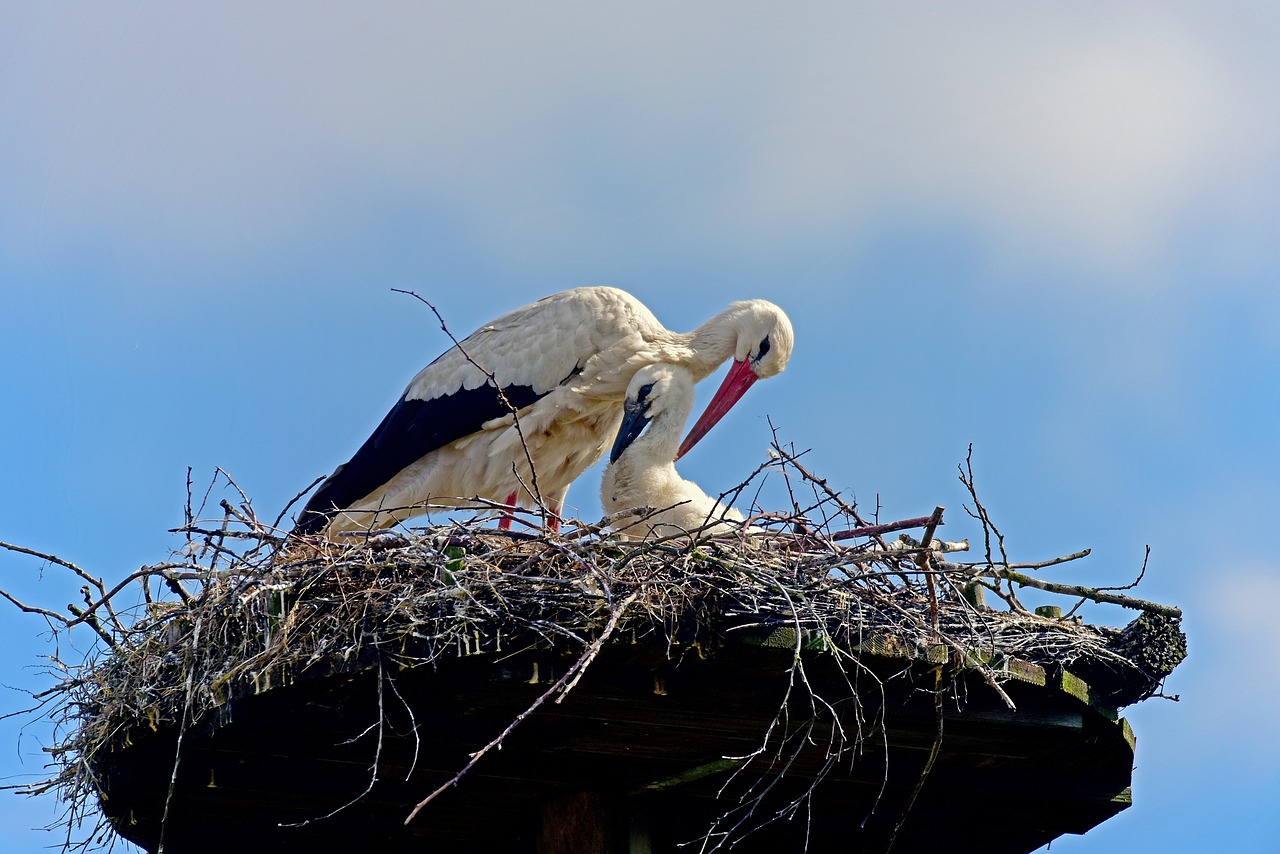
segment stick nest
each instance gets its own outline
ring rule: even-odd
[[[135,573],[145,590],[144,600],[128,609],[111,605],[123,596],[120,586],[78,610],[67,625],[89,624],[112,644],[77,666],[55,662],[60,684],[38,696],[59,728],[54,777],[25,791],[59,790],[76,822],[94,811],[94,758],[140,728],[190,727],[230,700],[286,683],[360,669],[375,661],[429,668],[443,659],[512,649],[530,644],[584,652],[606,633],[608,642],[717,645],[741,640],[840,656],[881,655],[948,663],[956,670],[976,670],[997,692],[1021,661],[1083,677],[1102,702],[1117,707],[1157,694],[1164,678],[1186,653],[1176,610],[1131,599],[1119,603],[1148,609],[1124,630],[1088,625],[1077,617],[1044,617],[1022,607],[1014,594],[1018,566],[992,550],[1003,541],[972,493],[988,546],[984,561],[952,564],[944,556],[961,545],[932,539],[941,514],[895,524],[870,525],[787,454],[780,461],[811,488],[815,500],[789,514],[755,522],[764,529],[749,536],[626,542],[588,525],[566,523],[561,532],[520,535],[470,521],[356,537],[352,543],[284,543],[274,527],[257,522],[247,501],[227,511],[218,524],[188,519],[188,546],[179,560]],[[885,541],[886,529],[925,528],[924,537]],[[983,606],[981,591],[999,598],[1000,608]],[[1076,599],[1094,598],[1072,587]]]

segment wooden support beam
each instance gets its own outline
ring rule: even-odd
[[[541,824],[536,847],[538,854],[608,854],[612,852],[628,851],[631,847],[629,838],[624,849],[620,831],[623,821],[617,800],[595,792],[579,792],[545,802],[540,807]]]

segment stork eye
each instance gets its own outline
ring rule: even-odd
[[[655,383],[649,383],[640,388],[637,395],[637,402],[640,403],[645,401],[654,388]]]
[[[769,351],[771,347],[769,338],[766,336],[760,343],[758,353],[755,359],[757,362],[764,358]]]

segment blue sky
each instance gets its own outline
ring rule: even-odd
[[[928,4],[429,4],[73,4],[10,2],[0,8],[0,382],[6,441],[0,443],[0,538],[64,556],[110,579],[167,556],[182,514],[187,466],[201,484],[221,465],[268,515],[355,450],[417,370],[448,344],[424,306],[390,289],[413,288],[437,305],[458,333],[551,291],[607,283],[636,293],[669,327],[689,330],[735,298],[768,297],[792,315],[798,344],[786,374],[757,386],[681,466],[712,493],[734,484],[764,456],[771,420],[830,481],[891,519],[948,507],[946,537],[973,536],[955,469],[973,442],[980,491],[1017,559],[1036,560],[1092,546],[1092,557],[1045,574],[1055,581],[1124,585],[1153,548],[1141,595],[1185,608],[1191,655],[1167,685],[1181,703],[1152,700],[1126,711],[1139,737],[1133,808],[1086,835],[1058,840],[1053,851],[1271,852],[1280,848],[1280,729],[1274,726],[1280,670],[1270,651],[1280,579],[1270,512],[1280,504],[1280,210],[1280,57],[1273,48],[1280,10],[1234,3]],[[34,666],[52,649],[35,618],[0,609],[0,682],[21,689],[48,685]],[[61,837],[34,829],[57,818],[58,803],[0,794],[0,848],[35,853]],[[0,555],[0,586],[57,609],[80,587],[34,561]],[[0,778],[12,782],[39,777],[47,730],[0,721]],[[586,519],[599,512],[592,471],[569,494]],[[1133,616],[1117,608],[1091,608],[1089,619],[1118,626]]]

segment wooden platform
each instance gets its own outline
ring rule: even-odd
[[[695,650],[625,644],[609,644],[563,703],[547,702],[465,777],[405,826],[409,811],[511,722],[575,659],[547,650],[466,656],[435,669],[396,670],[389,653],[382,665],[319,679],[297,679],[228,701],[214,720],[204,720],[184,733],[174,778],[176,733],[140,726],[95,760],[104,810],[122,835],[155,852],[164,818],[164,848],[174,852],[326,851],[669,852],[712,829],[756,830],[733,848],[734,852],[799,851],[881,851],[896,837],[895,851],[1028,852],[1065,833],[1082,833],[1128,806],[1134,736],[1113,711],[1090,701],[1088,685],[1026,665],[1003,686],[1018,708],[1014,711],[974,673],[961,673],[938,704],[935,689],[948,664],[864,653],[851,681],[823,651],[805,652],[806,678],[831,707],[810,705],[807,688],[788,675],[793,650],[736,643],[705,659]],[[766,750],[749,763],[724,759],[758,752],[789,691],[788,716],[774,725]],[[794,817],[764,824],[822,777]],[[841,750],[832,747],[833,724],[846,733]],[[936,743],[936,758],[923,784],[920,778]]]

